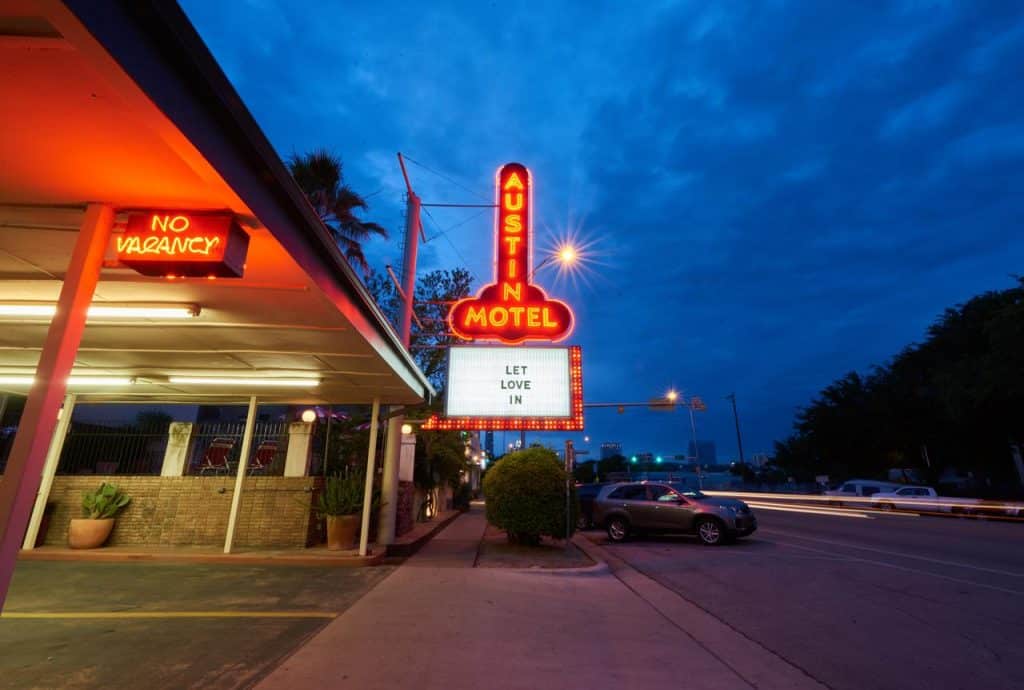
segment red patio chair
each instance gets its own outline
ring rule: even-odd
[[[249,466],[249,473],[252,474],[265,471],[271,464],[274,460],[278,449],[278,444],[276,440],[264,440],[259,445],[253,458]]]
[[[229,457],[235,443],[234,439],[220,438],[215,438],[205,452],[199,467],[199,474],[205,474],[210,471],[216,474],[224,473],[229,474],[231,470],[229,462]]]

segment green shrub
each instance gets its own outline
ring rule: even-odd
[[[506,531],[510,541],[525,544],[539,544],[541,536],[564,538],[566,534],[566,475],[556,454],[546,448],[531,448],[506,455],[489,469],[484,479],[484,492],[486,499],[486,516],[489,523]],[[570,482],[570,499],[571,513],[569,519],[570,534],[575,528],[578,506],[574,485]]]
[[[130,503],[131,498],[120,490],[117,486],[104,482],[97,490],[83,494],[83,514],[89,519],[103,519],[115,517],[118,512]]]

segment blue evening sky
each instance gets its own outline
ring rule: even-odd
[[[646,400],[673,386],[703,397],[710,408],[697,419],[699,436],[717,441],[720,459],[734,457],[736,445],[727,394],[736,391],[748,456],[789,433],[795,409],[844,372],[882,362],[916,339],[942,310],[985,290],[1009,287],[1024,265],[1024,88],[1024,9],[1017,2],[953,1],[563,2],[215,2],[184,0],[186,11],[282,157],[322,146],[342,155],[347,181],[372,203],[367,217],[392,229],[391,241],[374,241],[367,250],[374,266],[399,265],[403,184],[394,153],[400,151],[453,181],[412,165],[413,186],[427,203],[491,200],[494,170],[505,161],[525,162],[534,171],[537,249],[571,233],[589,247],[589,270],[574,282],[544,269],[537,280],[577,309],[575,341],[583,346],[588,401]],[[466,266],[484,282],[491,278],[492,220],[487,212],[431,210],[420,269]],[[586,418],[591,441],[618,440],[631,452],[683,453],[691,430],[684,414],[596,411]]]

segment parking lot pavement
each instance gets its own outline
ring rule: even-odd
[[[392,572],[392,567],[346,568],[129,563],[21,562],[18,566],[0,625],[0,688],[148,688],[247,688]]]
[[[1024,687],[1024,555],[1018,545],[1024,542],[1024,525],[978,521],[891,515],[867,519],[761,511],[757,511],[760,531],[734,545],[705,548],[689,537],[657,537],[610,546],[599,531],[588,534],[606,550],[763,647],[832,688],[922,690],[961,688],[1016,689]]]

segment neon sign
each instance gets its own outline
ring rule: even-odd
[[[242,277],[249,241],[249,235],[238,225],[233,213],[195,213],[176,211],[130,213],[125,232],[115,237],[115,248],[118,261],[144,275],[157,276],[225,277]]]
[[[499,169],[496,182],[497,200],[496,227],[495,282],[484,287],[477,296],[460,300],[450,310],[448,319],[451,331],[462,340],[498,340],[510,345],[529,340],[559,341],[568,336],[573,329],[573,313],[565,303],[548,298],[543,289],[531,283],[532,250],[532,189],[530,171],[520,163],[509,163]]]

